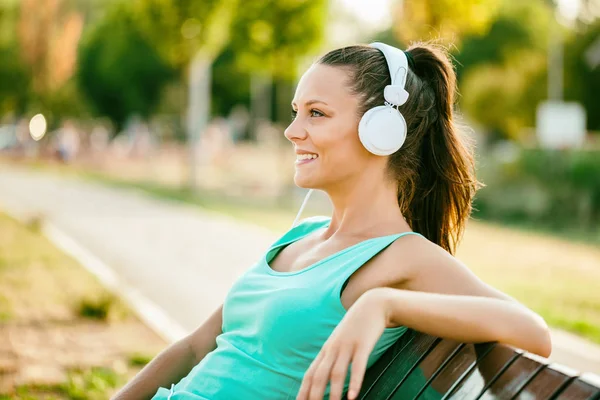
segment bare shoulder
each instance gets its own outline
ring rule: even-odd
[[[359,282],[362,291],[375,287],[393,287],[400,288],[410,280],[412,279],[412,272],[415,262],[412,258],[411,254],[415,251],[416,246],[428,246],[429,241],[417,235],[406,235],[397,239],[384,250],[379,253],[375,256],[352,276],[351,283]]]
[[[407,235],[394,242],[383,255],[382,260],[385,264],[392,264],[401,260],[402,268],[402,276],[396,277],[401,279],[396,287],[409,290],[450,294],[457,294],[490,297],[512,300],[509,296],[487,284],[478,277],[460,260],[438,245],[418,235]]]

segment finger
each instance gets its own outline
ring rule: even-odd
[[[362,350],[356,352],[352,360],[351,371],[351,375],[349,389],[347,398],[351,400],[355,399],[358,395],[360,391],[365,373],[369,355],[369,351]]]
[[[320,351],[316,358],[315,358],[304,375],[302,383],[297,396],[295,400],[307,400],[311,386],[314,375],[317,368],[324,356],[324,352]]]
[[[324,395],[325,390],[327,385],[332,367],[337,358],[337,354],[333,353],[326,353],[323,358],[317,367],[311,381],[311,386],[309,392],[309,400],[322,400]]]
[[[331,400],[340,400],[342,396],[345,382],[348,372],[348,368],[353,354],[354,348],[347,348],[339,354],[337,359],[334,364],[331,371],[330,378],[330,382],[331,382],[329,398]]]

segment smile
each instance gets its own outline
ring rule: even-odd
[[[297,154],[296,157],[296,165],[306,164],[318,158],[318,155],[316,154],[304,153],[306,154]]]

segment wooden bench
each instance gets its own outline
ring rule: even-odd
[[[440,339],[412,331],[409,331],[382,356],[367,372],[359,398],[367,400],[414,399],[426,400],[455,399],[513,399],[600,400],[600,377],[592,374],[580,375],[575,371],[557,364],[549,364],[542,358],[497,344],[464,344]]]

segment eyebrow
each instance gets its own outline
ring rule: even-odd
[[[329,105],[327,103],[321,100],[317,99],[312,99],[305,102],[305,106],[309,106],[316,103],[321,103],[325,105]],[[294,103],[296,102],[292,101],[292,106],[296,104]]]

